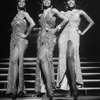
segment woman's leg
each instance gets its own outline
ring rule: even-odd
[[[10,57],[11,55],[10,60],[9,67],[8,80],[7,89],[7,93],[11,93],[16,94],[17,91],[16,84],[18,73],[18,47],[17,46],[15,47],[14,48],[11,52],[11,53]]]
[[[63,82],[63,79],[67,69],[66,68],[66,59],[67,45],[67,41],[64,40],[64,38],[60,37],[59,42],[58,46],[59,44],[59,55],[58,68],[58,80],[57,85],[59,88],[59,84],[62,80]],[[67,87],[67,84],[66,85]],[[66,90],[66,89],[65,88],[65,90]]]
[[[77,95],[77,91],[76,82],[75,67],[75,63],[74,54],[74,46],[72,42],[70,41],[68,41],[68,52],[67,50],[68,63],[69,72],[70,72],[71,81],[72,85],[71,83],[72,90],[72,94],[73,96]]]
[[[53,88],[51,87],[51,83],[50,72],[48,64],[47,55],[47,50],[48,48],[44,46],[42,46],[41,49],[39,56],[40,60],[41,60],[42,68],[44,74],[46,79],[47,89],[47,91],[50,92],[48,93],[53,92]]]
[[[24,55],[26,48],[28,44],[28,41],[24,39],[23,38],[20,42],[19,40],[19,82],[18,91],[20,96],[21,96],[25,95],[23,94],[27,92],[25,90],[24,79],[24,74],[23,65]]]

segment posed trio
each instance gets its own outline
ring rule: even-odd
[[[42,3],[43,13],[39,14],[40,19],[39,20],[40,26],[38,34],[37,45],[37,51],[36,70],[35,91],[35,95],[33,96],[38,96],[41,92],[45,92],[45,96],[48,96],[51,100],[54,94],[54,90],[59,89],[65,90],[72,96],[76,96],[78,92],[77,84],[83,85],[82,75],[81,71],[80,62],[79,52],[80,40],[80,35],[84,35],[94,23],[92,19],[82,10],[76,9],[76,0],[65,0],[66,2],[66,11],[59,11],[55,8],[53,8],[52,4],[52,0],[42,0]],[[19,96],[23,96],[26,93],[25,88],[24,82],[23,63],[24,54],[28,44],[28,40],[25,38],[32,32],[30,31],[34,30],[35,23],[34,21],[26,11],[26,1],[24,0],[18,0],[18,4],[17,8],[18,12],[11,23],[12,29],[11,39],[10,44],[10,54],[9,65],[8,78],[7,89],[6,94],[8,94],[14,97],[18,94]],[[54,74],[53,57],[53,53],[56,42],[56,37],[55,33],[56,33],[60,32],[61,28],[62,30],[60,34],[58,42],[59,50],[58,65],[57,80],[57,84],[55,84]],[[79,27],[81,20],[81,16],[83,16],[89,23],[85,29],[81,32],[80,28]],[[57,18],[61,18],[61,22],[57,26],[56,24]],[[67,70],[69,70],[70,79],[70,83],[68,77],[67,73]],[[18,78],[18,83],[17,81]]]

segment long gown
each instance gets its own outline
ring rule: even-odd
[[[23,74],[24,74],[23,71],[23,57],[26,47],[27,49],[28,41],[20,36],[20,33],[25,34],[25,32],[27,28],[27,23],[25,19],[24,20],[22,13],[23,15],[23,12],[19,12],[14,18],[12,22],[11,21],[12,31],[10,45],[10,54],[9,65],[8,78],[7,89],[7,93],[14,93],[19,92],[21,91],[25,93],[24,77]],[[14,52],[15,54],[14,49],[17,47],[19,51],[18,57],[19,55],[19,61],[18,72],[19,76],[18,74],[19,78],[18,76],[19,81],[18,86],[18,90],[17,92],[17,87],[13,85],[14,79],[14,67],[16,66],[13,66],[13,62],[14,64],[13,60]]]
[[[57,19],[53,16],[54,14],[52,11],[51,7],[47,12],[47,13],[44,12],[41,16],[39,22],[40,20],[40,24],[41,28],[38,35],[37,46],[38,51],[37,54],[37,59],[36,74],[36,78],[35,91],[37,92],[41,92],[39,91],[44,92],[45,92],[45,87],[44,85],[45,81],[44,83],[42,78],[41,71],[39,64],[40,66],[39,54],[42,47],[46,47],[47,49],[47,56],[49,67],[50,74],[52,86],[56,86],[53,84],[55,84],[54,79],[54,74],[53,61],[52,56],[53,58],[53,52],[56,41],[56,36],[53,34],[56,32],[51,32],[46,29],[53,29],[55,25],[55,20]],[[43,88],[44,86],[44,90]]]
[[[77,10],[75,10],[71,11],[64,12],[61,14],[64,14],[68,19],[69,20],[67,25],[65,27],[60,35],[59,40],[59,55],[58,70],[58,84],[61,84],[61,88],[65,90],[67,89],[67,90],[69,89],[68,82],[67,78],[65,74],[67,69],[66,64],[67,66],[67,59],[66,61],[67,53],[67,44],[69,40],[73,43],[74,49],[74,61],[76,77],[76,82],[80,84],[83,84],[81,69],[80,64],[79,50],[80,40],[80,35],[78,33],[79,28],[78,28],[80,24],[81,19],[80,18],[79,14]]]

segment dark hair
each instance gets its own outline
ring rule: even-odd
[[[78,0],[74,0],[76,4],[77,1]],[[65,0],[68,2],[70,0]]]
[[[16,0],[16,3],[18,6],[18,2],[22,0]],[[27,5],[28,1],[29,0],[24,0]]]
[[[68,10],[70,10],[74,8],[77,8],[77,0],[73,0],[75,1],[75,6],[71,8],[69,6],[67,2],[70,0],[66,0],[67,11]]]
[[[24,0],[25,2],[25,6],[24,7],[20,7],[18,6],[18,2],[22,1],[20,0],[16,0],[17,2],[17,9],[24,10],[26,10],[26,5],[28,1],[29,0]]]
[[[39,4],[41,4],[41,8],[42,10],[48,8],[42,4],[44,3],[43,2],[45,0],[41,0],[42,2],[42,3]],[[49,0],[51,1],[51,5],[48,7],[51,7],[53,2],[53,0]]]
[[[43,2],[45,0],[40,0]],[[49,0],[52,2],[54,0]]]

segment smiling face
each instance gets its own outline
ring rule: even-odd
[[[73,8],[75,5],[75,0],[67,0],[67,3],[69,7]]]
[[[43,0],[43,5],[47,7],[49,7],[51,4],[51,0]]]
[[[26,4],[25,1],[26,0],[20,0],[18,1],[18,5],[20,8],[24,8]]]

